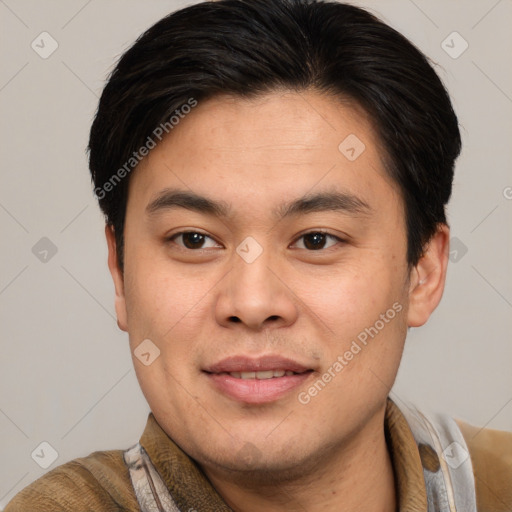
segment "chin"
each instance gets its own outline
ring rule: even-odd
[[[219,450],[214,453],[203,453],[195,460],[204,467],[228,474],[230,479],[254,483],[254,484],[275,486],[275,484],[296,481],[302,477],[315,471],[325,463],[327,449],[315,448],[309,441],[303,444],[308,447],[308,452],[299,452],[295,443],[291,447],[289,442],[280,449],[275,446],[264,445],[260,448],[250,442],[246,442],[236,451]]]

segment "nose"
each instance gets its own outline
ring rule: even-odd
[[[269,327],[285,327],[294,323],[298,317],[297,300],[293,292],[293,283],[286,281],[287,277],[283,272],[279,272],[279,266],[270,249],[265,249],[255,259],[243,257],[238,254],[234,255],[232,269],[220,283],[219,294],[216,304],[216,319],[219,324],[229,328],[235,323],[241,323],[251,330],[260,331]]]

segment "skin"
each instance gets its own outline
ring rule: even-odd
[[[447,267],[448,226],[440,225],[418,264],[411,268],[406,261],[405,215],[400,192],[384,170],[379,142],[367,114],[355,105],[315,92],[275,91],[251,100],[224,96],[199,103],[141,163],[131,176],[126,214],[124,274],[118,267],[113,231],[106,226],[110,269],[115,285],[118,326],[129,333],[131,354],[144,339],[150,339],[161,352],[149,367],[132,357],[140,386],[160,426],[187,453],[195,459],[232,509],[243,512],[289,510],[395,511],[397,502],[392,469],[383,429],[386,400],[398,371],[408,327],[424,325],[442,297]],[[202,369],[226,357],[241,354],[253,357],[276,353],[298,361],[313,370],[303,385],[277,400],[263,404],[242,403],[216,390]],[[371,207],[364,213],[332,211],[315,212],[278,220],[271,214],[276,207],[310,193],[335,190],[352,193]],[[145,209],[162,190],[173,186],[231,204],[232,217],[220,219],[183,208],[164,209],[149,215]],[[350,346],[360,332],[371,326],[396,302],[403,308],[308,404],[299,403],[298,392],[307,391]],[[350,134],[355,134],[367,147],[355,161],[349,161],[337,147]],[[248,235],[254,238],[264,251],[251,264],[242,259],[235,250]],[[204,233],[202,249],[188,248],[184,237],[168,238],[186,230]],[[302,234],[323,230],[345,241],[325,237],[320,249],[312,249]]]

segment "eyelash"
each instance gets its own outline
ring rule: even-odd
[[[338,242],[344,243],[345,240],[326,231],[320,230],[312,230],[301,235],[294,241],[294,245],[299,240],[309,235],[316,234],[321,234],[336,240]],[[175,244],[174,240],[180,236],[186,234],[198,234],[215,241],[213,238],[199,231],[182,231],[177,233],[176,233],[166,239],[167,242],[171,242]],[[181,250],[194,252],[198,252],[208,250],[202,248],[192,249],[176,244]],[[322,248],[320,249],[314,250],[302,249],[310,252],[324,252],[336,246],[331,246],[326,249]]]

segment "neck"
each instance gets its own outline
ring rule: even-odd
[[[294,476],[278,475],[267,472],[262,475],[240,475],[217,468],[202,468],[216,489],[234,512],[273,512],[282,511],[285,506],[287,511],[296,512],[338,511],[347,512],[358,512],[363,509],[369,512],[394,512],[397,508],[393,469],[384,434],[384,411],[382,411],[371,425],[368,425],[351,440],[338,447],[329,446],[326,450],[326,454],[312,462],[304,462]]]

